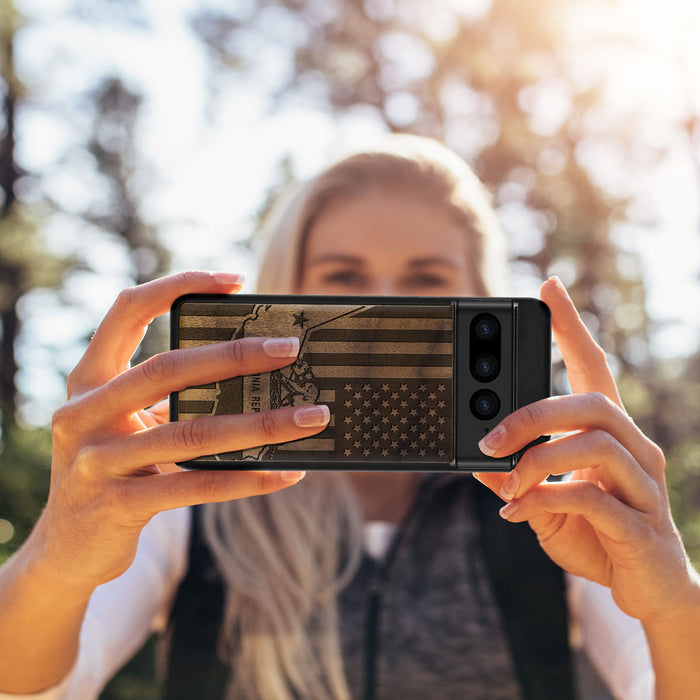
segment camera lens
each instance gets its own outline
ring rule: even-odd
[[[474,373],[479,381],[489,381],[497,376],[499,369],[498,361],[491,354],[483,354],[485,355],[478,356],[474,364]]]
[[[500,330],[500,325],[497,319],[492,314],[482,314],[475,319],[473,323],[474,332],[479,339],[486,340],[493,340],[498,334]]]
[[[497,415],[500,409],[500,401],[495,393],[490,390],[480,390],[473,395],[470,402],[470,407],[473,414],[479,419],[484,420],[488,420]]]

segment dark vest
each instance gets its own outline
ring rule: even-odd
[[[471,502],[478,520],[481,551],[512,657],[514,669],[525,700],[567,700],[575,698],[571,655],[568,640],[568,623],[563,574],[542,551],[533,532],[527,524],[512,524],[501,519],[498,512],[502,500],[477,484]],[[167,672],[163,700],[222,700],[231,672],[217,659],[216,643],[223,617],[224,587],[202,533],[200,506],[193,509],[188,569],[176,596],[167,633]],[[368,638],[364,700],[372,700],[374,695],[377,643]],[[374,613],[380,615],[380,606],[373,612],[373,602],[368,594],[370,616]],[[414,509],[420,508],[420,495]]]

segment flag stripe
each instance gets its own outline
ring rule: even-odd
[[[303,354],[303,359],[313,366],[315,371],[322,366],[332,366],[351,367],[356,366],[389,367],[412,367],[417,369],[425,367],[452,366],[452,354],[425,354],[421,355],[415,354],[383,354],[365,351],[354,353],[315,353],[311,352]]]
[[[345,366],[340,370],[335,366],[324,366],[320,365],[313,368],[315,377],[356,378],[380,379],[385,378],[431,378],[452,379],[452,366],[419,367],[413,368],[412,372],[405,367],[397,366]]]
[[[419,357],[418,353],[428,354],[444,354],[452,356],[453,348],[452,343],[414,343],[409,346],[405,344],[374,342],[316,342],[315,335],[313,340],[304,344],[304,360],[307,352],[313,355],[333,353],[357,353],[373,356],[387,354],[394,354],[398,355],[410,351]]]
[[[422,324],[420,329],[412,329],[409,335],[406,331],[405,321],[403,322],[400,330],[387,329],[386,324],[382,324],[382,328],[371,329],[371,340],[375,342],[391,342],[430,343],[439,342],[452,343],[451,323],[449,328],[427,328]],[[314,342],[326,341],[333,342],[358,342],[358,330],[352,329],[329,329],[321,328],[313,332],[312,337]],[[361,329],[368,328],[364,324]],[[363,335],[370,335],[369,332]]]

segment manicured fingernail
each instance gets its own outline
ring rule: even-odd
[[[506,443],[506,429],[502,426],[498,426],[481,440],[479,443],[479,447],[482,452],[488,456],[492,456]]]
[[[517,471],[513,471],[501,487],[500,494],[505,500],[512,500],[517,494],[520,483],[519,475]]]
[[[281,476],[282,480],[288,482],[295,482],[299,481],[304,478],[306,472],[302,471],[282,471]]]
[[[297,408],[294,414],[294,421],[297,426],[302,427],[316,427],[324,425],[328,423],[330,416],[330,411],[327,405],[309,405]]]
[[[216,273],[212,273],[213,278],[217,283],[229,285],[242,284],[245,280],[245,273],[239,273],[214,272]]]
[[[272,338],[266,339],[263,343],[263,348],[268,356],[278,358],[286,358],[298,356],[299,348],[299,339],[296,337],[288,337],[284,338]]]
[[[507,520],[511,517],[517,512],[518,508],[518,503],[512,502],[505,505],[499,510],[499,514],[502,518]]]

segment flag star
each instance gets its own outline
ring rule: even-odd
[[[370,455],[370,450],[367,448],[366,447],[363,451],[363,455],[366,457]]]
[[[410,444],[410,448],[413,450],[415,450],[417,447],[417,443],[416,441],[412,441]]]
[[[344,439],[349,441],[350,440],[352,439],[352,435],[351,432],[345,432],[344,435]]]
[[[359,392],[355,392],[354,394],[354,398],[357,399],[361,399],[361,393]]]
[[[421,392],[427,391],[427,387],[426,384],[422,383],[419,386],[419,391],[423,391]]]
[[[445,418],[441,416],[441,417],[438,418],[438,423],[440,424],[444,424],[445,422]]]
[[[371,404],[370,400],[367,399],[363,401],[363,406],[365,407],[369,407]]]
[[[424,457],[426,455],[426,451],[425,449],[421,449],[419,452],[419,456]]]
[[[384,408],[388,408],[390,405],[389,401],[385,400],[383,400],[381,406]]]
[[[425,416],[421,416],[419,419],[419,423],[422,425],[423,425],[427,422],[427,418]]]
[[[428,444],[428,445],[430,449],[434,449],[436,445],[436,442],[434,441],[430,441]]]
[[[399,420],[402,424],[406,424],[408,419],[407,418],[406,416],[402,416]]]
[[[380,443],[379,441],[375,441],[372,443],[372,447],[375,449],[379,449],[380,445]]]
[[[427,403],[425,401],[422,401],[418,403],[420,408],[425,408],[427,407]]]
[[[347,415],[344,419],[344,422],[349,424],[350,423],[354,422],[353,421],[352,417],[348,416]]]
[[[418,429],[419,428],[415,425],[411,425],[410,428],[409,428],[412,433],[416,433]]]
[[[350,456],[351,454],[351,450],[348,448],[347,447],[344,451],[344,455],[346,456]]]
[[[361,444],[359,440],[358,440],[354,442],[353,446],[357,449],[359,449],[361,446]]]
[[[433,433],[437,430],[435,425],[433,424],[431,424],[428,429],[429,431],[429,432]]]
[[[375,391],[372,396],[373,399],[376,400],[380,398],[380,393]]]
[[[438,456],[440,457],[444,457],[445,455],[445,450],[442,449],[438,451]]]
[[[348,408],[349,408],[352,406],[352,402],[351,400],[347,400],[344,402],[344,406]]]
[[[381,386],[382,391],[389,391],[390,387],[389,384],[385,383]]]
[[[441,392],[445,391],[446,389],[444,384],[440,384],[438,387],[438,391]]]
[[[387,424],[391,421],[390,420],[388,416],[384,416],[381,420],[381,421],[383,424]]]
[[[427,436],[425,432],[421,432],[419,435],[419,439],[421,440],[425,440]]]
[[[415,409],[411,409],[409,413],[410,413],[411,416],[416,416],[418,412],[417,409],[413,408]]]
[[[440,433],[438,434],[438,438],[440,441],[444,441],[445,437],[445,435],[444,433]]]
[[[370,423],[371,421],[370,417],[369,416],[365,416],[363,419],[363,422],[366,423]]]
[[[352,386],[350,383],[346,383],[344,386],[344,390],[346,391],[350,391],[352,390]]]
[[[363,429],[362,429],[361,425],[358,424],[354,426],[353,430],[356,432],[362,432]]]
[[[400,407],[405,408],[409,405],[408,404],[405,400],[402,400],[400,403]]]
[[[429,394],[429,399],[431,400],[435,400],[436,398],[436,394],[433,392]]]
[[[389,455],[389,451],[385,448],[381,451],[381,455],[383,456],[387,456]]]
[[[412,400],[416,400],[418,397],[417,393],[413,392],[410,395],[410,399]]]
[[[374,424],[371,429],[372,431],[376,433],[381,431],[381,429],[379,425],[378,424]]]
[[[391,442],[391,447],[392,449],[396,449],[398,446],[398,442],[394,440],[394,441]]]
[[[367,383],[363,385],[363,391],[371,391],[372,388],[370,384]]]
[[[360,408],[356,408],[353,413],[358,416],[362,414],[362,410]]]
[[[436,409],[432,408],[429,411],[429,415],[431,416],[435,416],[436,414]]]
[[[379,408],[375,408],[372,412],[372,415],[377,416],[381,415],[381,411]]]
[[[443,401],[439,401],[437,405],[438,405],[438,408],[442,408],[441,409],[445,407],[445,402]]]
[[[391,395],[391,399],[394,400],[398,399],[399,395],[397,392],[393,392]]]
[[[408,391],[408,385],[404,383],[400,385],[400,391],[404,392],[407,391]]]
[[[399,412],[398,409],[394,408],[391,411],[391,415],[394,416],[398,415]]]
[[[393,426],[392,424],[391,431],[394,432],[398,432],[399,429],[397,425],[395,423]]]
[[[407,454],[407,450],[403,449],[402,449],[400,453],[401,458],[402,457],[406,457],[408,453]]]

